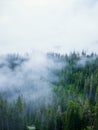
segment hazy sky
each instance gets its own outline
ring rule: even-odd
[[[63,53],[73,51],[78,51],[85,50],[88,52],[92,51],[97,52],[98,50],[98,1],[96,0],[0,0],[0,53],[9,53],[18,52],[22,53],[26,52],[30,52],[33,50],[40,50],[45,52],[50,51],[54,51]]]

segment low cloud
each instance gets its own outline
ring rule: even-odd
[[[9,54],[11,55],[0,56],[0,93],[9,101],[13,101],[17,99],[19,97],[17,96],[22,96],[25,100],[26,102],[31,101],[36,102],[34,101],[45,102],[45,100],[47,104],[50,104],[52,101],[54,94],[52,88],[52,82],[58,80],[58,77],[52,73],[52,70],[59,70],[62,68],[62,64],[60,63],[56,63],[50,58],[46,56],[48,55],[38,52],[34,52],[31,54],[27,54],[23,56],[15,55]]]

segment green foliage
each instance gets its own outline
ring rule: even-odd
[[[69,55],[63,55],[52,53],[47,54],[47,58],[48,58],[52,59],[55,63],[59,63],[65,65],[60,69],[55,69],[51,70],[54,76],[58,77],[58,81],[52,81],[50,86],[52,89],[54,93],[53,101],[51,105],[46,105],[46,102],[45,102],[41,104],[37,102],[24,103],[24,99],[20,96],[16,101],[11,104],[5,100],[5,98],[3,94],[0,95],[0,130],[26,130],[26,126],[29,125],[33,124],[35,125],[37,130],[98,130],[98,56],[95,54],[88,55],[84,52],[83,51],[81,55],[79,54],[74,52]],[[9,64],[11,69],[15,69],[18,65],[26,60],[26,58],[22,58],[18,56],[8,56],[7,61],[11,64]],[[15,64],[16,59],[17,60],[18,60],[17,64]]]
[[[81,112],[82,109],[81,104],[79,102],[73,101],[69,101],[67,105],[66,116],[66,130],[81,130],[82,120],[82,110]]]

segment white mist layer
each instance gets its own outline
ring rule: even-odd
[[[23,62],[19,62],[22,60],[14,60],[14,64],[18,64],[17,67],[16,67],[12,69],[10,66],[8,59],[13,62],[13,58],[12,59],[9,57],[14,57],[12,56],[14,55],[5,56],[1,56],[0,59],[0,93],[2,94],[10,101],[16,100],[18,97],[19,96],[23,96],[26,102],[27,101],[45,100],[47,103],[51,103],[53,95],[53,92],[51,86],[51,80],[57,80],[57,76],[56,78],[52,73],[51,70],[57,68],[55,69],[59,69],[62,67],[61,64],[55,64],[53,61],[53,60],[48,59],[46,55],[42,53],[36,52],[33,53],[29,55],[25,55],[25,61]]]

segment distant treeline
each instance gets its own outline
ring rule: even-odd
[[[16,99],[12,101],[8,100],[9,92],[10,91],[6,92],[2,90],[1,90],[3,86],[1,84],[0,87],[0,130],[27,130],[27,126],[35,125],[36,126],[36,130],[98,130],[98,55],[93,53],[91,54],[87,54],[84,52],[80,53],[76,53],[74,52],[67,55],[63,55],[55,53],[47,53],[46,56],[48,60],[52,60],[55,66],[52,67],[46,66],[49,73],[48,72],[48,78],[43,77],[43,78],[39,80],[44,82],[46,79],[49,84],[52,91],[52,95],[48,96],[47,99],[45,97],[40,100],[39,99],[35,100],[30,100],[26,101],[23,95],[19,94],[19,95]],[[2,61],[0,58],[0,71],[1,73],[2,69],[7,67],[13,71],[18,67],[23,64],[28,61],[30,57],[28,56],[23,56],[12,54],[14,55],[9,55],[2,57]],[[29,86],[29,82],[28,81],[26,92],[30,88]],[[51,102],[47,103],[48,100],[51,100]],[[2,83],[1,80],[0,83]],[[41,85],[43,85],[42,82]],[[36,90],[36,85],[35,88]],[[29,99],[29,94],[28,97]]]

